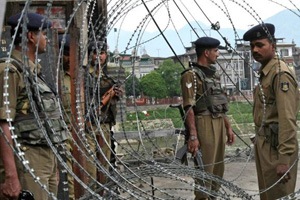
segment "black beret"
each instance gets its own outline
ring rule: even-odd
[[[51,27],[51,22],[49,21],[43,16],[39,14],[35,13],[27,13],[27,18],[25,13],[21,20],[24,21],[24,19],[28,19],[27,28],[29,30],[39,30],[39,28],[45,29]],[[16,27],[21,16],[21,13],[17,13],[19,14],[14,15],[10,17],[9,17],[8,21],[8,25],[13,26],[11,27]]]
[[[70,50],[70,36],[69,34],[63,35],[65,34],[60,34],[59,36],[58,34],[59,44],[59,48],[62,48],[62,43],[64,38],[64,45],[63,47],[64,55],[68,55]]]
[[[197,49],[198,48],[216,48],[220,45],[220,41],[214,38],[208,37],[202,37],[198,39],[194,42],[194,43]]]
[[[272,24],[268,23],[262,23],[264,24],[260,24],[253,27],[244,34],[243,39],[243,40],[248,41],[249,41],[266,38],[274,38],[275,28],[276,27]]]
[[[107,44],[105,42],[101,41],[95,42],[96,41],[92,42],[91,42],[88,47],[88,52],[90,53],[92,51],[98,51],[96,50],[100,51],[98,50],[103,51],[107,51]]]

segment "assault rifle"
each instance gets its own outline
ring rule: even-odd
[[[26,190],[22,190],[18,198],[18,200],[34,200],[34,196],[30,191]]]
[[[176,155],[176,159],[180,160],[183,164],[182,160],[185,155],[186,158],[188,151],[187,146],[189,145],[185,144],[184,145],[184,146],[177,150]],[[199,169],[204,170],[204,165],[202,159],[202,154],[200,149],[198,149],[197,153],[196,151],[196,156],[194,158],[195,163]]]
[[[117,83],[114,81],[115,84],[107,91],[105,93],[101,98],[100,105],[100,109],[104,106],[108,104],[108,103],[116,94],[115,90],[113,90],[117,87],[119,87],[123,84],[120,82]],[[133,74],[131,74],[127,76],[123,82],[124,84],[125,82],[125,81]]]
[[[176,155],[176,159],[181,161],[182,164],[188,165],[187,155],[188,151],[187,146],[188,148],[188,144],[187,144],[189,137],[189,130],[187,125],[185,121],[185,116],[183,108],[181,104],[171,104],[170,107],[173,108],[178,108],[181,116],[181,118],[184,124],[185,130],[183,131],[181,131],[178,133],[184,135],[185,139],[184,144],[181,148],[177,150]],[[202,154],[200,148],[197,152],[195,157],[194,157],[196,165],[197,165],[199,169],[203,170],[205,168],[203,167]]]
[[[100,107],[101,106],[102,107],[108,104],[109,101],[115,96],[116,92],[115,93],[114,88],[117,86],[115,85],[114,85],[102,96],[100,104],[101,103]]]

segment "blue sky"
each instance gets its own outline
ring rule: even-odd
[[[191,30],[180,31],[185,27],[185,29],[192,29],[185,26],[195,21],[201,22],[201,26],[205,31],[195,28],[198,35],[206,34],[215,37],[217,32],[210,29],[210,24],[219,22],[222,29],[227,28],[232,29],[232,22],[236,28],[244,32],[252,26],[270,17],[287,8],[298,10],[297,14],[300,16],[300,0],[220,0],[214,0],[196,1],[197,5],[193,0],[179,0],[175,1],[180,10],[176,6],[173,1],[169,1],[168,5],[164,4],[160,4],[161,0],[153,0],[146,4],[149,9],[158,8],[151,13],[156,23],[156,25],[150,17],[143,25],[143,29],[137,29],[144,18],[148,13],[141,1],[124,1],[128,4],[119,5],[119,15],[112,15],[110,19],[117,19],[112,26],[118,30],[122,29],[122,32],[110,32],[109,37],[109,42],[110,50],[114,51],[117,46],[119,52],[124,51],[126,47],[133,47],[137,43],[145,43],[137,47],[137,53],[142,54],[144,48],[150,56],[160,56],[164,57],[173,55],[172,51],[165,40],[161,36],[153,39],[147,43],[147,41],[159,33],[157,26],[162,30],[167,31],[165,32],[168,36],[167,40],[171,43],[170,45],[175,48],[176,54],[183,54],[185,46],[189,46],[191,41],[196,39],[197,35]],[[225,37],[234,37],[233,31],[230,36],[225,35]],[[136,29],[135,37],[130,38]],[[131,53],[132,49],[128,49],[126,53]],[[113,1],[107,6],[114,6]],[[175,30],[179,32],[177,37]],[[300,17],[295,18],[300,21]],[[181,13],[184,13],[185,19]],[[171,34],[166,33],[171,31]],[[139,38],[136,37],[139,33]]]
[[[252,24],[256,24],[256,18],[259,17],[265,19],[287,8],[294,9],[300,9],[300,0],[203,0],[196,4],[194,0],[176,0],[176,5],[170,0],[168,4],[159,4],[162,0],[153,0],[151,1],[144,1],[149,9],[157,8],[152,14],[155,19],[161,28],[167,27],[169,15],[173,19],[177,29],[182,28],[186,23],[185,18],[181,15],[181,11],[189,21],[195,21],[194,19],[210,24],[207,18],[212,21],[219,21],[224,29],[226,27],[231,27],[230,21],[224,12],[228,12],[232,21],[238,29],[247,29],[248,26]],[[145,7],[142,3],[142,1],[126,1],[129,4],[123,5],[128,7],[128,9],[123,9],[122,13],[129,10],[124,16],[125,20],[119,20],[115,27],[125,30],[134,30],[142,20],[148,13]],[[146,29],[149,32],[158,30],[154,23],[149,22]],[[114,3],[121,1],[113,0],[108,3],[108,10],[110,10]],[[173,29],[172,25],[168,25],[168,29]],[[119,6],[119,10],[124,7]],[[180,7],[180,10],[176,7]],[[157,6],[161,5],[161,7]]]

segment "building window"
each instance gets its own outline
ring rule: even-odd
[[[288,49],[281,49],[280,52],[282,57],[289,56],[289,52]]]

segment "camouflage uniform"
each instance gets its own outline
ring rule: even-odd
[[[19,69],[21,66],[17,67],[12,64],[9,64],[8,82],[9,84],[8,91],[9,95],[7,97],[9,101],[9,106],[11,111],[10,116],[13,120],[13,125],[15,129],[14,133],[18,136],[18,141],[21,145],[21,150],[25,153],[25,157],[29,162],[29,166],[34,169],[34,174],[40,178],[40,182],[46,185],[49,191],[56,195],[57,191],[57,161],[55,156],[50,147],[48,145],[44,133],[35,118],[28,95],[22,73]],[[60,115],[58,104],[54,93],[45,83],[42,78],[38,78],[37,84],[39,89],[39,94],[41,97],[41,102],[39,102],[33,97],[34,101],[37,106],[39,115],[48,136],[53,144],[57,145],[63,142],[66,138],[66,126]],[[29,190],[34,194],[36,199],[48,199],[48,195],[33,178],[16,157],[16,164],[17,166],[19,179],[23,189]],[[3,87],[0,87],[0,119],[5,120],[7,119],[4,102],[4,94]],[[0,82],[2,86],[4,83],[5,69],[7,65],[6,63],[0,63]],[[20,63],[22,63],[22,56],[20,51],[13,50],[12,57]],[[35,64],[29,60],[29,67],[32,72],[41,68],[40,66]],[[49,128],[46,125],[46,120],[53,127]],[[33,96],[37,96],[38,94],[32,90]],[[39,105],[37,104],[42,104],[42,111]],[[47,115],[48,119],[44,120]],[[35,82],[33,79],[31,81]]]
[[[110,134],[111,127],[115,124],[115,119],[117,111],[116,108],[117,98],[113,97],[108,103],[108,104],[102,107],[99,115],[99,111],[101,98],[114,84],[114,81],[102,72],[99,80],[99,72],[95,70],[92,65],[88,70],[85,83],[86,93],[86,106],[88,115],[86,119],[87,121],[89,134],[87,134],[88,143],[90,147],[89,149],[95,154],[97,152],[99,161],[104,168],[108,173],[111,153],[110,148],[111,145]],[[96,164],[89,161],[87,161],[87,170],[91,176],[95,178],[97,175]],[[107,179],[103,172],[98,172],[98,178],[101,184],[106,183]],[[97,150],[98,145],[102,150]],[[96,139],[100,142],[97,144]],[[89,157],[93,160],[91,156]]]
[[[262,194],[261,195],[261,199],[268,200],[276,199],[287,195],[294,192],[297,176],[297,165],[298,149],[297,132],[296,117],[299,110],[299,91],[294,73],[289,68],[286,64],[275,57],[260,71],[261,77],[260,76],[261,89],[259,85],[254,89],[254,100],[253,115],[256,128],[255,155],[256,165],[258,177],[259,189],[262,190],[272,187]],[[279,183],[274,186],[273,185],[280,178],[276,174],[276,167],[280,164],[286,164],[290,166],[293,166],[290,171],[291,179],[286,184]]]

